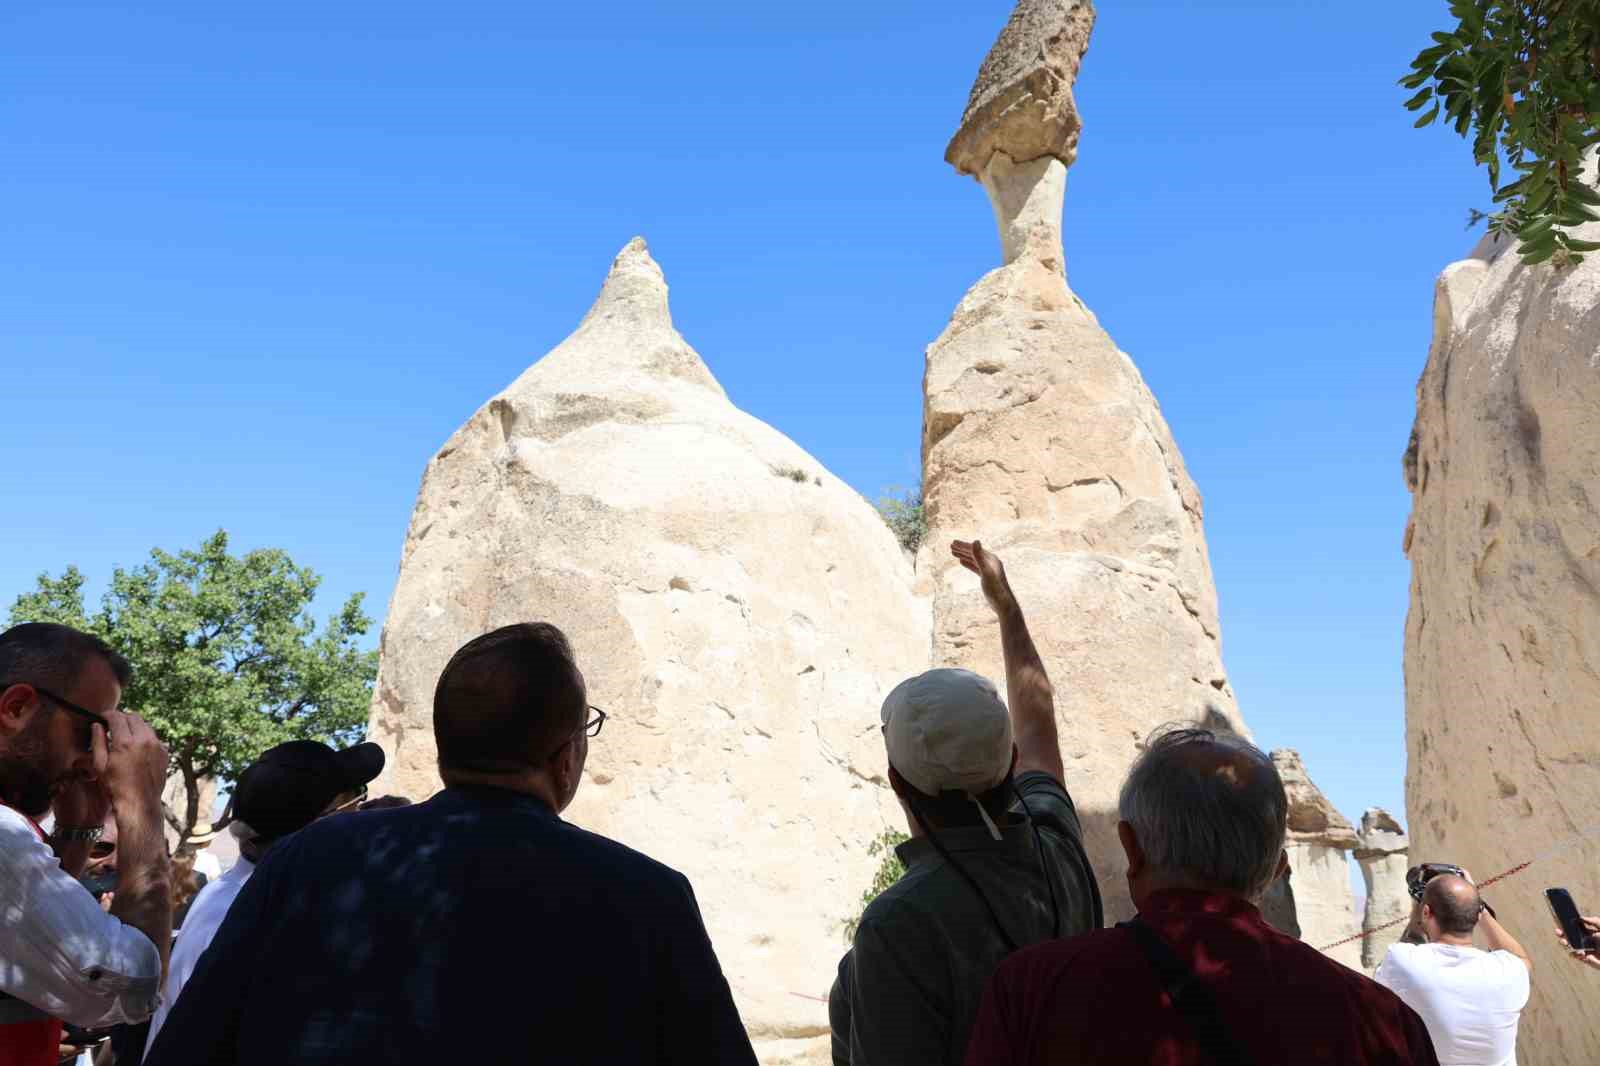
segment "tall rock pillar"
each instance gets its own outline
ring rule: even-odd
[[[1355,856],[1362,871],[1366,891],[1361,958],[1362,966],[1371,972],[1380,964],[1389,947],[1400,939],[1405,930],[1403,924],[1390,925],[1408,918],[1412,902],[1407,890],[1405,875],[1408,868],[1408,840],[1402,828],[1390,813],[1380,808],[1372,808],[1363,813]]]
[[[1329,948],[1327,955],[1352,968],[1360,967],[1361,945],[1353,939],[1360,930],[1356,914],[1348,853],[1360,844],[1354,828],[1312,781],[1298,753],[1291,749],[1276,749],[1270,754],[1284,784],[1289,804],[1287,848],[1299,937],[1316,948]]]
[[[1060,225],[1067,167],[1073,161],[1080,123],[1071,90],[1094,20],[1088,0],[1022,0],[984,63],[946,160],[983,183],[996,212],[1005,262],[969,290],[946,329],[927,350],[923,439],[924,488],[929,534],[918,566],[934,597],[933,660],[1003,677],[998,631],[975,582],[947,554],[950,539],[976,537],[1003,556],[1055,685],[1068,785],[1083,818],[1087,845],[1113,920],[1131,915],[1115,828],[1115,793],[1142,740],[1160,723],[1180,719],[1243,731],[1221,657],[1216,600],[1203,534],[1200,499],[1155,400],[1136,369],[1066,284]]]
[[[1403,467],[1414,503],[1404,542],[1413,570],[1405,638],[1407,730],[1407,821],[1415,860],[1457,862],[1482,879],[1534,858],[1529,871],[1488,890],[1502,922],[1535,959],[1535,994],[1522,1016],[1518,1060],[1525,1066],[1600,1062],[1595,973],[1562,956],[1540,889],[1564,885],[1588,914],[1600,910],[1600,612],[1600,255],[1573,266],[1523,265],[1513,248],[1486,240],[1470,258],[1447,267],[1435,288],[1432,345],[1417,390],[1416,422]],[[1579,232],[1586,241],[1600,238],[1600,223]]]

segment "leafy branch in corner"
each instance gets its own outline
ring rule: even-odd
[[[1600,192],[1583,172],[1585,155],[1600,139],[1600,0],[1451,0],[1449,10],[1460,21],[1453,31],[1432,33],[1433,45],[1418,54],[1400,85],[1415,92],[1405,107],[1423,112],[1414,125],[1423,128],[1443,116],[1460,136],[1472,138],[1474,160],[1487,169],[1495,210],[1471,212],[1469,224],[1487,220],[1491,234],[1519,239],[1518,255],[1529,265],[1553,259],[1559,264],[1580,262],[1584,253],[1600,250],[1600,242],[1578,238],[1572,230],[1600,218]],[[1503,166],[1516,176],[1502,184]]]

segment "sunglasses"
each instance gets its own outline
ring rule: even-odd
[[[368,797],[368,791],[366,786],[362,786],[354,798],[336,806],[332,806],[323,812],[323,816],[325,816],[350,810],[365,802]]]
[[[109,723],[103,715],[80,706],[42,687],[26,682],[0,682],[0,691],[14,684],[28,684],[36,693],[72,714],[87,721],[89,725],[85,732],[84,751],[93,752],[93,725],[98,724],[109,734]]]

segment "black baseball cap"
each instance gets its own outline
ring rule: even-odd
[[[273,840],[298,830],[314,821],[340,793],[362,789],[381,772],[386,762],[382,748],[368,741],[340,751],[314,740],[289,741],[267,750],[240,775],[232,796],[233,815],[257,831],[263,840]]]

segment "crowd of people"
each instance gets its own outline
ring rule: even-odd
[[[192,839],[170,858],[161,814],[168,755],[148,723],[119,706],[134,665],[94,636],[60,625],[24,623],[0,637],[0,1066],[426,1063],[755,1063],[754,1053],[687,878],[643,854],[563,820],[607,713],[589,705],[586,682],[565,633],[537,621],[495,629],[458,649],[438,678],[432,714],[443,790],[421,803],[365,795],[384,765],[381,748],[294,741],[266,750],[236,781],[225,820],[240,857],[227,872],[196,862]],[[834,1063],[856,1066],[1117,1063],[1511,1064],[1518,1016],[1529,995],[1531,962],[1463,871],[1427,878],[1407,936],[1369,979],[1266,923],[1257,903],[1286,869],[1287,795],[1271,760],[1239,735],[1179,725],[1150,737],[1121,785],[1117,827],[1136,916],[1109,929],[1061,758],[1053,688],[1000,560],[977,543],[955,542],[954,556],[977,575],[1001,633],[1006,691],[969,670],[935,668],[895,686],[880,708],[888,779],[906,815],[905,874],[866,908],[828,998]],[[1590,943],[1571,949],[1581,963],[1600,968],[1600,953]]]

